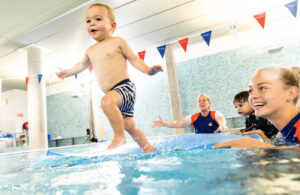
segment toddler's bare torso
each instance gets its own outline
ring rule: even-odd
[[[87,49],[87,54],[92,65],[99,86],[104,93],[107,93],[114,86],[121,81],[129,77],[127,69],[127,60],[122,53],[121,48],[119,44],[118,38],[113,37],[97,43]]]

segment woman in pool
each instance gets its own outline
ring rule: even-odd
[[[223,131],[228,129],[226,126],[226,121],[222,114],[218,111],[210,111],[211,104],[211,100],[210,99],[207,95],[203,94],[202,94],[198,96],[198,104],[200,111],[199,113],[196,113],[179,120],[163,121],[163,119],[159,115],[159,120],[155,121],[153,121],[153,123],[152,127],[154,128],[154,127],[158,128],[163,126],[173,128],[179,128],[191,126],[191,125],[194,126],[196,135],[197,134],[202,133],[214,133],[219,131]]]
[[[289,68],[278,66],[268,66],[270,67],[265,67],[258,70],[250,81],[249,90],[250,93],[249,100],[255,111],[255,115],[257,116],[266,118],[272,122],[279,131],[276,137],[276,141],[282,141],[286,144],[291,143],[300,143],[300,110],[296,107],[299,94],[300,73],[293,68]],[[266,143],[250,138],[243,138],[235,140],[219,143],[211,148],[225,147],[246,148],[264,148],[275,147],[273,144]]]

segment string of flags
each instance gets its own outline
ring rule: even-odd
[[[296,19],[297,16],[298,0],[296,0],[289,3],[285,4],[285,6],[291,13]],[[264,12],[253,16],[260,26],[264,29],[265,27],[266,12]],[[213,30],[209,30],[200,34],[203,39],[209,48],[210,44],[211,36],[213,32]],[[184,38],[179,40],[178,41],[180,45],[184,51],[185,53],[187,50],[188,43],[189,41],[189,37]],[[34,75],[26,76],[25,80],[26,86],[28,86],[29,80],[32,77],[36,77],[38,78],[38,82],[40,85],[42,78],[43,80],[43,74],[36,74],[38,75]],[[165,51],[166,49],[166,44],[165,44],[157,47],[157,49],[162,58],[164,58]],[[138,56],[143,60],[145,59],[146,54],[146,50],[138,52]],[[93,69],[93,67],[91,64],[88,68],[88,69],[91,73]],[[74,74],[76,80],[78,77],[78,75],[76,74]]]
[[[298,0],[296,0],[289,3],[285,4],[285,6],[291,13],[296,19],[297,15]],[[260,26],[264,29],[265,26],[266,12],[264,12],[253,16]],[[209,30],[209,31],[201,33],[201,35],[203,39],[209,48],[212,32],[212,30]],[[182,48],[186,53],[189,39],[188,37],[180,40],[178,40],[178,41]],[[166,47],[166,45],[160,45],[162,46],[158,46],[157,49],[162,58],[164,58],[165,51]],[[145,59],[146,51],[145,49],[144,51],[142,51],[138,52],[138,56],[143,60]]]
[[[25,81],[26,86],[28,86],[29,80],[29,78],[33,77],[37,77],[38,79],[38,81],[39,85],[43,77],[43,74],[38,74],[36,75],[26,76]],[[93,67],[91,64],[88,68],[89,72],[91,73],[93,69]],[[74,76],[76,80],[78,77],[78,75],[76,74]]]
[[[39,85],[42,79],[43,75],[43,74],[40,74],[36,75],[38,79],[38,80]],[[30,76],[26,76],[25,81],[27,87],[28,85],[28,84]],[[32,77],[32,76],[31,75],[31,77]]]

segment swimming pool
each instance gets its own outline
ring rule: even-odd
[[[300,151],[295,148],[281,149],[215,149],[177,150],[151,154],[115,154],[99,156],[95,154],[104,152],[108,143],[101,143],[52,149],[53,155],[47,155],[47,151],[43,151],[8,154],[0,156],[0,194],[126,194],[225,194],[300,194]],[[64,156],[54,155],[62,152]]]

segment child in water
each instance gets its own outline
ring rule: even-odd
[[[115,17],[113,11],[109,6],[102,4],[93,4],[86,10],[86,28],[89,35],[97,42],[88,48],[85,53],[84,58],[70,69],[62,70],[56,75],[60,78],[64,78],[78,73],[82,71],[92,64],[93,66],[93,70],[96,76],[98,84],[101,89],[105,94],[101,100],[101,107],[108,119],[114,131],[114,136],[112,141],[108,147],[108,149],[112,149],[126,143],[126,137],[124,132],[124,128],[128,132],[137,143],[144,151],[146,153],[150,153],[154,151],[154,147],[149,143],[142,130],[136,126],[133,115],[136,91],[135,86],[129,78],[127,67],[127,60],[137,69],[142,72],[149,75],[153,75],[158,72],[163,71],[161,65],[155,65],[151,67],[147,66],[143,60],[141,59],[134,53],[125,40],[119,37],[113,37],[112,35],[117,25],[115,21]]]
[[[264,141],[269,141],[273,140],[278,132],[278,131],[267,119],[260,117],[255,116],[254,110],[253,109],[249,101],[248,100],[249,96],[249,92],[247,91],[242,91],[235,95],[233,102],[238,114],[242,116],[246,116],[245,121],[245,127],[247,128],[237,131],[236,131],[231,134],[257,134],[261,136]]]

